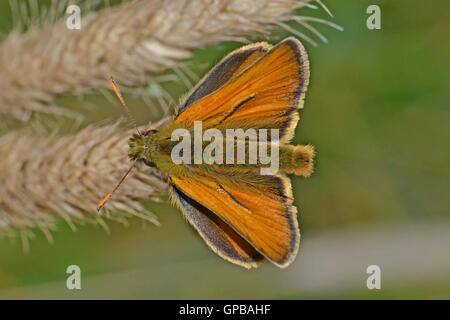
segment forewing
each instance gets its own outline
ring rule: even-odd
[[[235,77],[231,79],[219,89],[192,104],[175,118],[175,122],[186,127],[192,126],[194,121],[203,121],[203,128],[215,127],[222,130],[235,128],[272,129],[280,129],[280,140],[285,141],[290,139],[298,120],[297,110],[303,106],[303,101],[309,80],[309,62],[305,51],[301,43],[296,38],[288,38],[274,47]]]
[[[256,43],[241,48],[234,51],[221,60],[199,83],[178,110],[178,115],[194,103],[199,100],[220,88],[228,81],[240,73],[267,52],[271,47],[266,43]]]

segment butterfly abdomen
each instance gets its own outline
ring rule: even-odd
[[[315,152],[314,151],[314,147],[310,145],[299,145],[295,146],[289,145],[280,148],[280,171],[286,173],[299,175],[307,177],[310,176],[313,171],[314,159]]]

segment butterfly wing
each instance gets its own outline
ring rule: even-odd
[[[288,266],[295,257],[298,249],[300,236],[296,215],[296,209],[292,204],[291,186],[289,179],[283,176],[270,176],[260,175],[259,171],[243,170],[233,166],[211,166],[207,169],[193,166],[186,167],[176,174],[169,174],[169,180],[177,191],[176,195],[187,217],[210,246],[225,258],[235,263],[244,264],[252,254],[238,252],[236,260],[236,249],[233,253],[223,254],[221,247],[225,238],[231,244],[230,238],[223,229],[233,230],[245,241],[240,243],[248,243],[267,259],[280,267]],[[299,41],[293,38],[289,38],[269,50],[265,48],[244,58],[242,63],[231,63],[239,56],[230,55],[230,61],[224,60],[219,67],[210,73],[180,108],[174,120],[174,125],[192,129],[194,121],[202,120],[203,129],[216,128],[221,130],[232,129],[280,129],[280,141],[285,142],[290,139],[298,120],[297,109],[301,108],[309,79],[309,64],[305,50]],[[229,62],[234,69],[228,72]]]
[[[190,198],[174,186],[171,191],[172,200],[179,206],[187,219],[194,227],[213,251],[229,261],[247,268],[256,267],[266,259],[250,244],[215,214],[194,200]]]
[[[232,78],[240,73],[267,52],[272,47],[268,44],[263,42],[261,43],[252,44],[241,48],[234,51],[221,60],[199,83],[193,90],[184,103],[178,108],[178,114],[185,110],[194,103],[199,100],[220,88],[221,87]]]
[[[297,109],[302,108],[305,94],[309,80],[309,64],[305,50],[300,42],[294,38],[288,38],[271,49],[236,76],[232,78],[218,90],[213,92],[183,109],[175,119],[175,123],[187,126],[192,126],[194,121],[201,120],[204,128],[231,129],[235,128],[272,129],[280,129],[280,141],[287,141],[291,139],[295,127],[298,121]]]
[[[296,215],[296,209],[292,204],[291,186],[288,178],[280,176],[264,176],[249,172],[236,172],[231,168],[223,167],[214,172],[206,173],[202,171],[194,171],[184,176],[170,176],[170,180],[177,190],[195,202],[199,203],[197,216],[215,214],[217,218],[224,222],[267,259],[280,267],[284,267],[290,264],[295,257],[298,249],[300,236]],[[199,231],[198,222],[194,222],[190,219]],[[205,232],[198,231],[205,238]],[[237,261],[227,257],[232,263]],[[211,247],[211,242],[207,241]],[[245,257],[241,255],[241,260]]]

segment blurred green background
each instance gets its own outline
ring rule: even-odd
[[[138,219],[131,220],[129,228],[109,221],[111,235],[106,234],[99,226],[86,225],[73,232],[62,221],[54,233],[55,243],[51,244],[37,231],[28,254],[23,252],[20,240],[0,239],[0,298],[62,298],[205,299],[237,298],[303,299],[316,298],[336,299],[349,298],[390,299],[413,298],[450,298],[450,229],[449,74],[449,2],[442,0],[431,3],[423,1],[327,1],[327,5],[336,18],[329,18],[323,10],[303,9],[298,14],[324,18],[345,27],[343,33],[318,23],[314,25],[329,38],[329,43],[314,47],[304,41],[311,61],[311,80],[294,143],[312,143],[318,150],[316,171],[310,179],[292,178],[303,241],[296,261],[283,271],[267,263],[256,270],[246,270],[226,262],[211,252],[178,211],[166,203],[145,202],[158,217],[163,226],[146,225]],[[85,124],[106,119],[113,121],[124,114],[121,108],[111,105],[103,96],[92,94],[80,102],[98,106],[81,109],[88,119]],[[215,47],[198,50],[190,65],[200,77],[227,53],[242,44],[226,43]],[[150,112],[141,100],[128,95],[129,104],[142,125],[161,116],[161,111]],[[66,290],[66,267],[72,264],[80,266],[82,273],[82,290]],[[382,290],[368,290],[366,267],[373,264],[381,266]],[[366,9],[371,3],[381,6],[381,30],[368,30]],[[12,24],[8,2],[3,0],[0,4],[0,31],[7,33]],[[166,88],[176,97],[187,90],[182,82],[171,82]],[[59,104],[79,110],[80,101],[72,97],[61,97]],[[272,43],[286,37],[288,32],[276,31]],[[295,24],[289,24],[305,33],[309,33]]]

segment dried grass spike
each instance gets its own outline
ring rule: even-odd
[[[246,37],[258,33],[263,34],[283,22],[291,20],[296,9],[305,7],[310,1],[284,0],[170,0],[165,1],[153,0],[124,2],[120,5],[97,11],[82,11],[82,30],[68,30],[65,19],[53,20],[60,16],[68,1],[53,1],[45,15],[43,8],[35,9],[35,2],[31,1],[30,10],[33,16],[39,14],[41,22],[37,24],[37,19],[25,19],[30,14],[24,2],[11,1],[15,13],[15,20],[25,22],[27,28],[16,27],[0,44],[0,118],[10,117],[25,120],[31,113],[42,112],[74,116],[69,112],[55,106],[55,97],[65,93],[79,93],[97,91],[108,88],[107,79],[111,73],[125,86],[133,88],[149,84],[152,80],[151,73],[179,67],[182,60],[190,58],[194,49],[216,44],[223,41],[247,41]],[[177,72],[183,81],[190,86],[188,78],[181,72]],[[17,17],[20,12],[26,17]]]
[[[13,227],[24,229],[37,227],[44,231],[52,228],[55,217],[61,217],[74,227],[73,223],[87,221],[92,217],[97,223],[95,209],[97,202],[115,185],[129,165],[127,157],[128,139],[132,131],[120,129],[117,125],[90,126],[77,133],[60,137],[56,136],[45,136],[28,131],[12,132],[0,138],[0,201],[0,231]],[[140,163],[106,206],[114,213],[110,217],[138,216],[158,225],[156,216],[144,209],[138,200],[158,196],[165,193],[167,186],[165,179],[158,171]]]

